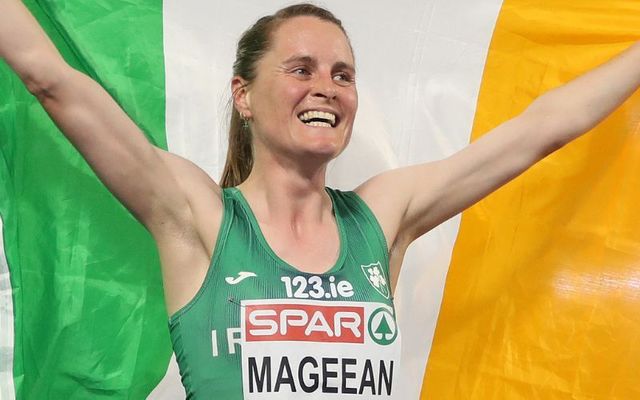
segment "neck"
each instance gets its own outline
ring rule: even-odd
[[[325,191],[326,162],[319,162],[314,165],[309,162],[303,163],[287,160],[261,157],[256,154],[252,171],[248,178],[238,187],[243,193],[251,205],[254,212],[261,222],[277,224],[287,223],[292,225],[322,222],[326,218],[331,216],[331,202]]]

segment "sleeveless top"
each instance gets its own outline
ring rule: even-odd
[[[169,319],[171,339],[188,399],[337,399],[347,395],[353,399],[390,398],[399,369],[400,339],[390,289],[387,245],[380,226],[369,208],[355,193],[326,189],[331,198],[340,238],[340,253],[335,265],[324,274],[313,274],[302,272],[278,257],[268,244],[250,207],[238,189],[227,188],[223,190],[224,213],[212,260],[203,284],[193,299]]]

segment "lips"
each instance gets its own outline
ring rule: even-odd
[[[320,127],[325,127],[330,128],[336,126],[339,120],[336,114],[329,112],[317,110],[310,110],[302,113],[298,115],[298,118],[304,123],[309,126]]]

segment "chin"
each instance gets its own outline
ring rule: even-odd
[[[305,149],[303,159],[314,159],[318,161],[324,162],[328,162],[337,157],[341,153],[343,149],[338,147],[334,145],[329,145],[325,146],[319,146]]]
[[[311,157],[317,159],[328,162],[337,157],[344,149],[348,142],[345,138],[345,133],[338,129],[312,128],[312,132],[306,131],[300,132],[298,136],[297,145],[303,155],[304,154],[303,158]]]

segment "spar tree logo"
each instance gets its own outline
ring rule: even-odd
[[[398,335],[398,328],[393,313],[388,309],[384,307],[380,307],[373,312],[370,317],[368,323],[368,329],[369,335],[375,343],[385,346],[394,342]]]

